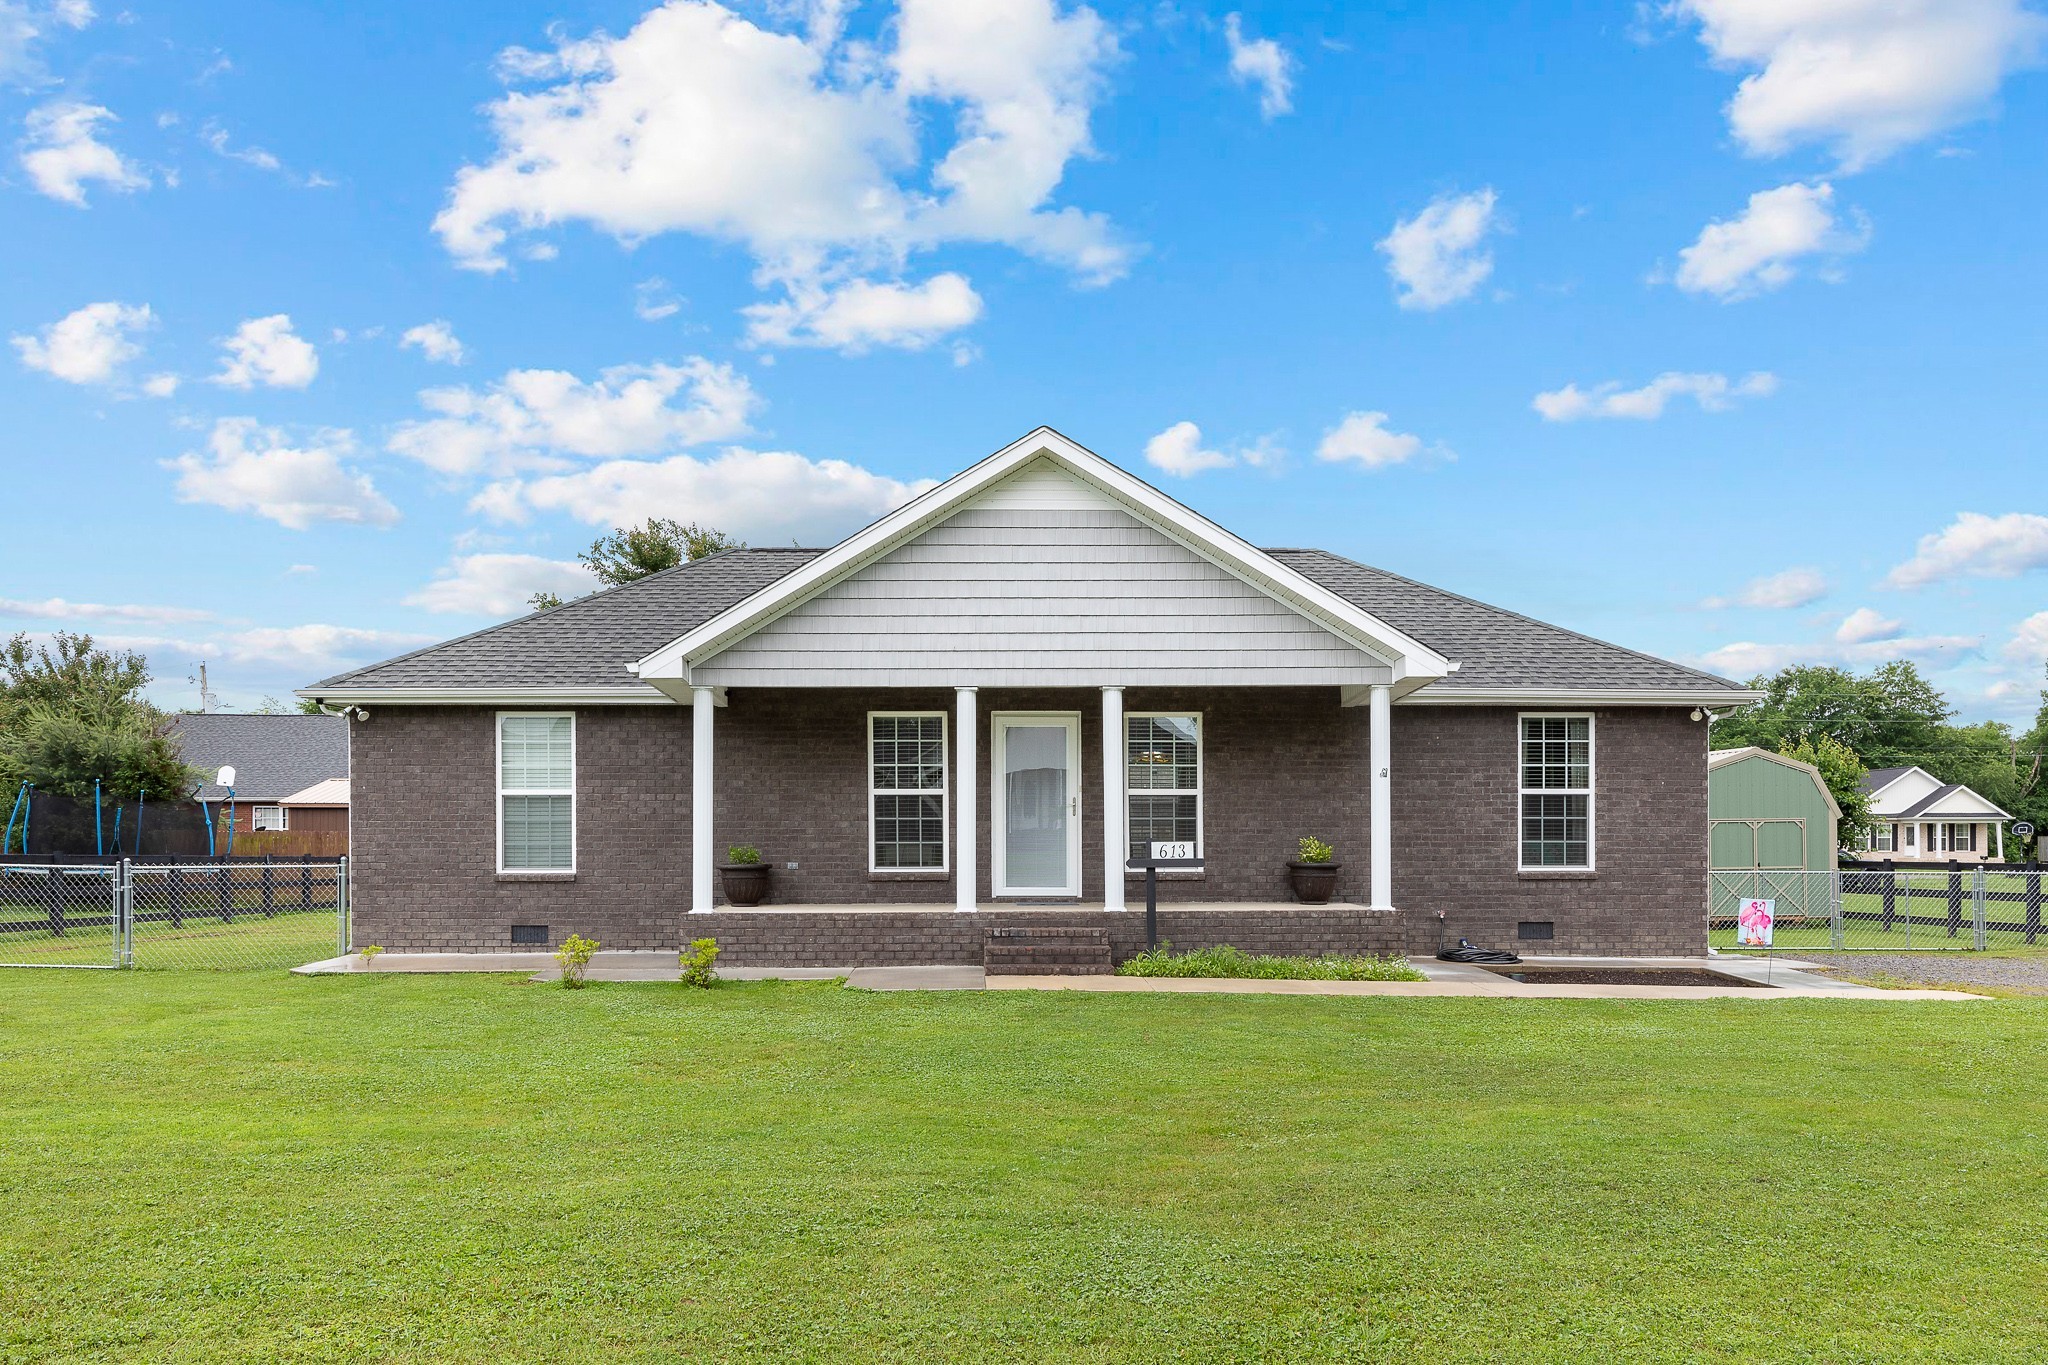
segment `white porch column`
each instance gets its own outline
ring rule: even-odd
[[[2002,864],[2004,860],[2003,849],[2003,822],[1993,822],[1997,846],[1995,861]]]
[[[970,686],[956,687],[955,745],[957,758],[954,786],[956,912],[973,912],[977,906],[978,875],[977,858],[978,809],[977,794],[977,688]]]
[[[713,687],[692,687],[693,736],[692,755],[692,856],[691,913],[709,913],[714,907],[714,763],[713,758],[715,701]]]
[[[1370,689],[1369,710],[1370,817],[1370,907],[1376,909],[1393,909],[1392,876],[1390,733],[1391,686],[1374,684]]]
[[[1126,825],[1123,686],[1106,684],[1102,687],[1103,767],[1103,811],[1102,822],[1104,849],[1104,906],[1107,911],[1125,911],[1125,868],[1128,840]]]

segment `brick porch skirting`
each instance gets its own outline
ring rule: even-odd
[[[720,943],[720,965],[797,967],[983,964],[987,931],[992,928],[1081,927],[1107,930],[1113,959],[1120,962],[1145,948],[1145,917],[1142,907],[1127,911],[1022,909],[958,912],[949,908],[809,911],[796,907],[772,910],[723,910],[682,918],[683,938],[712,937]],[[1407,951],[1402,912],[1348,907],[1239,908],[1179,905],[1159,908],[1159,938],[1179,950],[1231,945],[1258,955],[1397,954]]]

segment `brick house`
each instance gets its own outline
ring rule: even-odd
[[[1119,957],[1142,941],[1141,879],[1124,864],[1155,839],[1196,843],[1205,865],[1163,881],[1161,934],[1184,948],[1225,941],[1256,951],[1433,950],[1442,934],[1492,943],[1533,937],[1559,953],[1697,953],[1705,944],[1708,710],[1754,699],[1733,683],[1310,549],[1259,550],[1048,428],[1040,428],[831,548],[733,550],[313,685],[301,694],[351,709],[356,939],[414,952],[540,949],[576,931],[616,948],[666,949],[708,933],[735,963],[979,962],[988,930],[1017,926],[1106,928]],[[1290,897],[1287,863],[1305,833],[1331,841],[1341,864],[1336,901],[1311,909]],[[768,903],[751,911],[725,903],[716,866],[726,845],[755,844],[773,871]]]

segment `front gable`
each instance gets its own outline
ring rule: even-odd
[[[1906,769],[1885,786],[1872,793],[1871,804],[1872,814],[1878,816],[1897,816],[1909,811],[1939,790],[1944,784],[1920,767],[1911,767]]]
[[[1040,429],[842,543],[809,565],[637,663],[638,676],[675,696],[694,686],[960,686],[1140,684],[1423,685],[1452,667],[1437,653],[1046,428]]]

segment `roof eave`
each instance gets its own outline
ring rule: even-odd
[[[1721,707],[1747,705],[1763,699],[1763,693],[1749,690],[1678,687],[1637,688],[1504,686],[1426,687],[1401,700],[1404,705],[1616,705]]]

